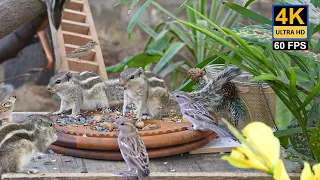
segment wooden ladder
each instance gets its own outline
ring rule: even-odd
[[[55,56],[56,62],[55,67],[58,72],[60,70],[74,72],[87,71],[91,71],[99,74],[102,78],[107,79],[107,75],[100,45],[94,23],[89,5],[88,0],[70,0],[63,12],[63,16],[60,28],[56,31],[51,22],[50,24]],[[96,41],[99,45],[96,45],[94,49],[92,49],[89,55],[79,60],[75,58],[69,58],[65,55],[78,47],[87,43],[92,40]]]

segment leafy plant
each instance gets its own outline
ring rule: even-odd
[[[273,51],[269,43],[257,47],[254,42],[242,38],[234,31],[228,28],[221,28],[209,19],[203,17],[211,26],[215,27],[219,33],[228,36],[233,42],[229,42],[217,35],[218,33],[198,23],[177,19],[177,21],[184,25],[194,29],[206,35],[207,38],[210,38],[217,43],[222,44],[228,48],[231,52],[220,52],[217,50],[210,48],[205,44],[203,45],[205,46],[216,55],[254,75],[253,81],[265,81],[274,91],[298,121],[315,159],[319,162],[319,153],[313,145],[316,138],[311,139],[307,129],[307,126],[310,113],[309,107],[319,102],[320,94],[319,96],[320,86],[319,75],[318,71],[314,71],[313,68],[319,69],[319,63],[317,57],[308,56],[310,59],[304,59],[300,56],[294,53],[277,51]],[[198,14],[200,14],[200,12],[189,6],[186,7]],[[309,81],[308,86],[302,86],[306,79]],[[297,64],[293,67],[290,66],[293,60]]]
[[[138,24],[149,36],[145,46],[143,52],[127,58],[115,65],[107,68],[107,72],[121,72],[126,64],[131,67],[143,67],[144,69],[153,71],[163,77],[170,75],[173,89],[178,88],[181,71],[186,71],[204,62],[217,63],[224,63],[224,61],[202,46],[203,42],[207,39],[206,35],[198,32],[190,28],[183,26],[175,21],[177,13],[184,11],[190,21],[201,24],[209,28],[206,20],[202,17],[185,7],[184,5],[190,5],[201,12],[204,17],[212,19],[220,26],[223,26],[232,28],[236,26],[240,20],[240,16],[236,16],[236,12],[226,9],[225,5],[224,5],[218,1],[213,1],[209,4],[207,0],[193,1],[195,0],[186,0],[174,13],[170,13],[155,1],[150,1],[148,0],[141,6],[131,19],[128,25],[128,37],[131,38],[133,27]],[[157,9],[167,15],[170,18],[160,23],[153,29],[141,21],[139,19],[149,5]],[[132,3],[129,9],[129,13],[135,5],[133,0],[119,0],[116,5]],[[219,44],[214,44],[210,47],[213,48],[221,49],[224,47]],[[174,61],[173,59],[179,59],[178,61]],[[225,10],[226,14],[222,15]],[[237,3],[242,2],[238,0]]]

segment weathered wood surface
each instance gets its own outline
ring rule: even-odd
[[[238,169],[231,166],[225,161],[221,160],[221,154],[209,154],[195,155],[185,154],[183,155],[179,155],[154,159],[150,159],[151,179],[185,179],[189,178],[198,179],[256,179],[272,179],[271,177],[261,172],[249,169]],[[32,177],[38,180],[45,180],[54,177],[54,179],[73,180],[80,180],[84,179],[88,180],[101,179],[122,179],[110,174],[113,172],[126,169],[127,167],[123,161],[108,161],[84,159],[56,154],[45,154],[39,159],[36,155],[27,168],[35,168],[40,170],[40,174],[29,176],[21,174],[7,174],[3,176],[3,179],[13,180],[18,179],[27,179]],[[290,164],[286,163],[287,169],[291,172],[296,169],[291,166]],[[49,162],[53,160],[53,163],[49,165],[44,165],[45,162]],[[176,172],[171,172],[173,168]],[[89,172],[87,173],[80,173],[82,172]],[[298,175],[292,174],[294,176]]]
[[[187,173],[151,173],[150,178],[148,179],[155,180],[191,180],[189,179],[196,180],[235,180],[233,179],[242,180],[272,180],[273,178],[267,174],[259,173],[191,173],[185,172]],[[98,173],[80,174],[76,173],[72,174],[63,173],[59,174],[45,174],[34,176],[27,176],[19,174],[12,174],[4,175],[4,180],[19,180],[24,179],[51,180],[51,179],[58,180],[97,180],[122,180],[122,177],[116,176],[110,173],[102,173],[96,174]],[[299,180],[299,174],[290,174],[291,180]]]

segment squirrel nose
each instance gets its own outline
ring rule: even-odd
[[[47,87],[47,88],[50,92],[51,88],[48,86]]]

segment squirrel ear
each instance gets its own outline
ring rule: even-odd
[[[143,71],[142,67],[138,67],[140,68],[138,70],[139,74],[143,74],[144,73],[144,69]]]
[[[70,80],[72,76],[71,72],[67,72],[66,75],[67,79],[68,77],[68,83],[69,81]]]
[[[129,68],[128,67],[127,64],[124,68],[125,69]]]

